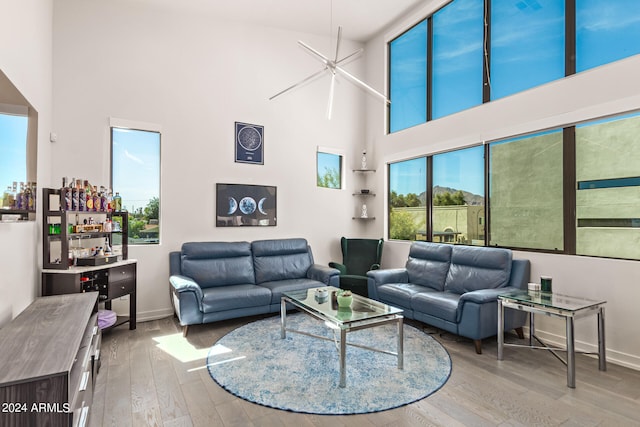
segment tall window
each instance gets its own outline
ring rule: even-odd
[[[432,226],[433,241],[436,242],[484,245],[485,224],[484,199],[484,146],[478,146],[470,148],[434,155],[432,166],[433,177]]]
[[[342,188],[342,173],[343,167],[342,156],[339,154],[328,152],[324,152],[319,149],[317,153],[317,186],[325,188],[339,189]]]
[[[617,0],[613,1],[591,0],[576,0],[576,72],[582,71],[640,53],[640,2],[636,0]]]
[[[432,118],[436,119],[478,105],[482,104],[483,56],[483,17],[484,13],[483,0],[459,0],[433,14],[433,49]]]
[[[640,115],[634,115],[590,123],[576,127],[576,179],[577,183],[576,198],[576,254],[633,259],[640,259],[640,203],[640,146],[637,142],[637,137],[640,133]]]
[[[401,240],[426,240],[427,232],[427,207],[426,203],[427,165],[425,157],[389,164],[389,238]]]
[[[426,80],[427,66],[426,62],[427,54],[427,21],[424,20],[391,42],[389,47],[390,67],[393,71],[390,75],[390,132],[395,132],[427,121],[427,95]]]
[[[564,250],[563,232],[563,138],[562,129],[494,143],[490,144],[489,180],[490,232],[489,245],[531,249]]]
[[[15,194],[20,192],[20,182],[27,182],[27,137],[28,119],[25,108],[24,114],[18,111],[7,112],[10,110],[16,110],[8,107],[4,108],[0,103],[0,151],[2,154],[0,156],[0,208],[9,208],[13,207]]]
[[[495,100],[565,76],[565,65],[565,14],[564,1],[552,0],[535,0],[531,1],[491,1],[491,60],[490,75],[491,99]]]
[[[139,130],[127,128],[111,127],[112,180],[112,188],[122,199],[122,206],[129,214],[129,244],[159,244],[160,234],[160,133],[156,131]]]

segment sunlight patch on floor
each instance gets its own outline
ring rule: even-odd
[[[182,333],[178,333],[154,338],[152,339],[157,342],[156,347],[160,349],[174,358],[184,363],[191,362],[197,360],[206,359],[206,358],[211,348],[198,348],[191,344],[187,339],[182,336]]]

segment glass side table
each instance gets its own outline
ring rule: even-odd
[[[530,325],[529,343],[528,347],[536,349],[543,349],[551,351],[557,358],[567,366],[567,386],[575,389],[575,354],[574,319],[597,314],[599,371],[606,371],[604,308],[606,301],[592,300],[555,293],[518,291],[512,291],[498,295],[498,343],[497,356],[498,360],[503,360],[503,349],[505,345],[512,346],[524,346],[517,344],[504,344],[504,307],[508,308],[528,312]],[[566,349],[549,347],[540,340],[535,334],[534,314],[539,314],[564,318],[566,323]],[[566,360],[561,357],[556,351],[566,351]],[[534,346],[534,339],[540,343],[541,347]]]

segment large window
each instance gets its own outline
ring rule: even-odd
[[[443,8],[433,15],[433,83],[432,91],[433,97],[432,118],[436,119],[471,107],[482,104],[483,59],[483,0],[457,0],[448,7]]]
[[[432,217],[432,240],[436,242],[457,243],[477,245],[484,245],[485,224],[484,199],[484,146],[478,146],[470,148],[434,155],[432,167],[433,176]]]
[[[389,164],[389,238],[401,240],[426,240],[427,230],[426,186],[427,174],[427,165],[425,157]]]
[[[25,108],[24,114],[20,114],[17,110],[15,113],[4,113],[10,108],[4,108],[0,103],[0,153],[0,199],[0,208],[8,209],[17,207],[15,203],[16,194],[20,192],[20,182],[24,188],[24,185],[27,180],[27,135],[28,119]],[[26,207],[21,207],[21,209],[26,209]]]
[[[557,130],[494,143],[490,144],[489,181],[490,232],[489,245],[494,246],[560,251],[564,249],[563,230],[563,130]]]
[[[112,189],[122,198],[122,209],[129,212],[129,244],[159,244],[160,234],[160,133],[156,131],[138,130],[129,128],[111,127],[112,169]]]
[[[565,76],[565,71],[565,14],[564,1],[552,0],[536,0],[532,1],[495,1],[491,3],[491,57],[490,77],[491,99],[498,99]]]
[[[640,0],[617,0],[613,1],[591,0],[576,0],[576,71],[579,72],[640,53]]]
[[[576,179],[577,183],[576,198],[576,254],[633,259],[640,259],[640,145],[637,141],[640,130],[640,115],[634,115],[577,126],[575,131],[576,147]]]
[[[393,71],[390,76],[390,131],[395,132],[427,121],[427,95],[426,80],[427,66],[426,62],[427,52],[427,20],[421,22],[391,42],[389,47],[390,67]]]

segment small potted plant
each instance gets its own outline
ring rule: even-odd
[[[350,307],[353,299],[351,290],[340,290],[337,294],[337,302],[339,307]]]

